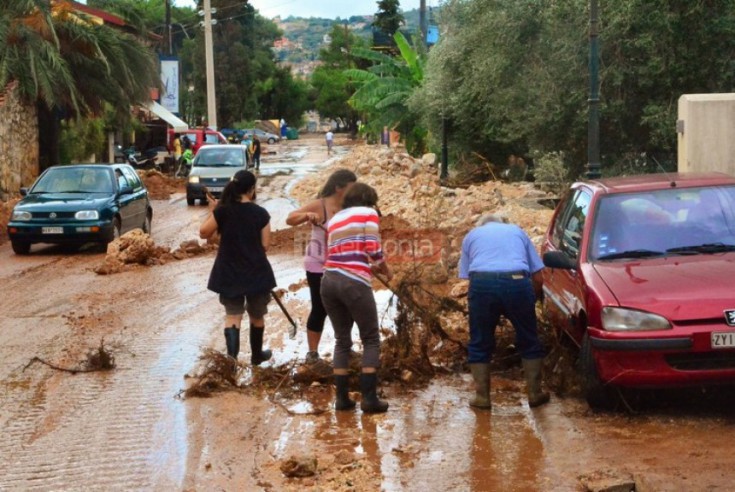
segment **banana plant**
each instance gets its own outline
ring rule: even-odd
[[[349,101],[350,105],[367,118],[366,127],[368,132],[375,134],[380,132],[384,126],[399,131],[404,139],[409,152],[416,154],[425,151],[427,131],[419,125],[417,116],[410,111],[407,102],[414,90],[421,86],[424,75],[424,60],[410,44],[402,33],[396,31],[394,38],[401,56],[393,56],[364,48],[356,48],[350,53],[354,56],[371,62],[372,66],[366,69],[348,69],[343,72],[357,89]]]

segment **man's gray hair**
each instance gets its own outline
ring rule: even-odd
[[[491,222],[508,223],[508,218],[504,214],[498,213],[488,213],[481,216],[477,221],[476,226],[479,227]]]

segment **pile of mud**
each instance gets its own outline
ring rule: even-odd
[[[393,217],[399,226],[392,228],[400,235],[410,229],[425,233],[434,232],[429,241],[439,241],[442,256],[435,281],[440,283],[455,277],[462,239],[475,225],[478,219],[485,213],[494,213],[503,215],[526,231],[536,245],[540,244],[553,210],[541,204],[552,202],[554,198],[551,194],[534,188],[533,183],[509,183],[494,181],[473,184],[465,188],[449,188],[441,185],[436,156],[430,153],[417,160],[399,149],[363,145],[355,147],[351,153],[301,181],[290,192],[301,204],[313,199],[327,178],[335,169],[344,168],[354,171],[360,181],[369,184],[377,190],[379,197],[378,205],[383,215]],[[408,258],[400,251],[399,261],[392,261],[391,265],[404,269],[406,263],[427,263],[421,259]],[[384,234],[389,234],[389,226],[384,219],[381,225]],[[436,244],[425,243],[427,247],[436,249]]]
[[[150,199],[157,200],[166,200],[170,198],[173,193],[185,192],[186,178],[174,178],[153,169],[149,170],[137,170],[138,174],[143,182],[148,192]]]
[[[14,197],[6,201],[0,202],[0,244],[4,243],[8,239],[5,233],[8,223],[12,214],[12,211],[14,207],[20,199],[20,197]]]
[[[381,211],[381,239],[388,262],[396,275],[390,285],[397,303],[396,331],[385,330],[383,334],[381,378],[409,385],[422,384],[438,373],[461,370],[466,359],[466,344],[469,339],[466,300],[467,282],[456,278],[462,240],[484,213],[501,214],[525,230],[536,245],[540,245],[553,212],[547,205],[553,202],[554,196],[535,188],[531,183],[482,182],[463,187],[445,187],[440,182],[436,156],[428,153],[418,160],[399,149],[363,145],[354,147],[351,153],[296,184],[290,194],[302,203],[312,200],[333,170],[344,168],[354,171],[360,181],[373,186],[379,194],[378,205]],[[574,356],[545,324],[539,332],[550,353],[546,361],[554,387],[571,394],[578,388],[573,366]],[[514,329],[504,320],[497,328],[497,345],[493,365],[494,370],[518,370],[520,358],[515,347]],[[373,288],[380,289],[387,287],[376,280]]]
[[[201,243],[195,239],[182,242],[177,249],[173,250],[167,247],[156,245],[151,236],[139,229],[134,229],[108,244],[107,253],[103,262],[92,270],[96,273],[102,275],[107,275],[129,270],[138,266],[144,266],[163,265],[170,261],[187,259],[216,249],[216,245],[209,242]]]

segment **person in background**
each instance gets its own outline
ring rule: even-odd
[[[261,143],[258,137],[254,134],[252,138],[252,142],[250,146],[252,158],[252,164],[257,172],[259,171],[261,152]]]
[[[377,371],[380,361],[380,339],[378,315],[371,284],[373,274],[383,274],[388,281],[392,278],[392,272],[384,260],[379,233],[379,216],[376,210],[378,196],[373,188],[363,183],[354,183],[345,194],[343,200],[343,208],[328,221],[328,248],[321,288],[321,298],[334,330],[335,344],[333,363],[336,389],[335,410],[351,410],[356,406],[349,396],[349,360],[352,344],[351,332],[353,324],[357,324],[363,347],[362,368],[360,376],[360,387],[362,395],[361,408],[364,413],[378,413],[387,411],[389,404],[379,399],[377,395]]]
[[[490,393],[490,361],[495,348],[495,331],[501,315],[505,316],[512,324],[516,333],[516,346],[522,357],[522,364],[526,381],[529,406],[534,407],[547,403],[551,396],[542,390],[542,364],[545,353],[538,337],[535,301],[541,298],[543,283],[541,271],[544,266],[534,246],[525,232],[517,225],[505,223],[502,216],[488,214],[480,218],[476,227],[467,234],[463,240],[459,268],[459,278],[469,279],[468,297],[470,342],[468,348],[468,361],[475,384],[476,394],[469,406],[484,409],[491,408]]]
[[[237,359],[240,345],[240,330],[243,314],[247,311],[250,323],[251,364],[257,365],[272,358],[271,350],[263,350],[264,320],[272,290],[276,285],[274,273],[266,255],[271,235],[270,216],[264,208],[256,204],[256,176],[249,171],[243,170],[237,172],[225,187],[219,202],[208,196],[212,212],[200,227],[200,238],[208,239],[218,232],[220,236],[220,244],[208,283],[208,289],[218,293],[220,302],[225,308],[225,326],[224,333],[228,355]]]
[[[179,133],[174,133],[174,139],[172,143],[174,158],[175,169],[180,165],[182,153],[182,146]]]
[[[332,131],[328,130],[325,136],[326,144],[327,146],[328,154],[330,156],[333,145],[334,139],[334,135]]]
[[[353,183],[357,182],[357,177],[352,171],[345,169],[338,169],[331,174],[316,199],[289,214],[286,220],[287,225],[294,226],[306,223],[311,223],[311,235],[305,251],[304,263],[311,300],[311,310],[306,323],[308,351],[306,357],[306,362],[312,364],[319,360],[318,347],[322,334],[327,314],[321,299],[320,292],[326,254],[327,240],[327,233],[326,224],[342,207],[344,195]]]
[[[246,133],[244,133],[241,142],[240,140],[240,145],[244,145],[246,149],[246,153],[247,167],[249,170],[253,165],[251,151],[251,147],[252,141],[251,137]]]

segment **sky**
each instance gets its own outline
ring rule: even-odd
[[[340,18],[344,19],[356,15],[373,15],[377,10],[377,0],[248,0],[265,18],[272,18],[280,15],[284,18],[290,15],[301,17]],[[400,0],[400,8],[404,11],[418,9],[420,4],[420,0]],[[175,5],[195,7],[194,0],[174,0]],[[439,0],[426,0],[427,8],[439,6]]]

